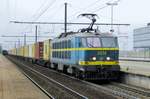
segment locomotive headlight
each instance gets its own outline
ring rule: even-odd
[[[96,58],[97,57],[92,57],[92,61],[93,59],[95,62]]]
[[[106,60],[110,60],[110,57],[106,57]]]

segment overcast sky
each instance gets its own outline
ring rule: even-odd
[[[129,39],[128,45],[132,48],[132,37],[133,29],[135,28],[147,26],[146,25],[149,21],[150,23],[150,13],[148,12],[150,8],[149,3],[150,5],[150,0],[1,0],[0,3],[0,35],[22,35],[27,32],[27,35],[34,35],[34,26],[9,23],[9,21],[14,21],[12,20],[21,21],[27,21],[58,22],[64,22],[64,2],[68,2],[68,21],[71,22],[80,22],[78,21],[85,22],[90,22],[89,20],[82,18],[83,19],[76,18],[79,14],[88,12],[89,13],[94,13],[98,14],[99,18],[97,22],[108,23],[110,23],[111,19],[110,12],[110,8],[109,6],[105,7],[107,2],[112,2],[119,1],[117,6],[114,7],[114,23],[127,23],[132,25],[128,26],[126,26],[116,27],[115,25],[116,32],[127,33],[128,33]],[[40,25],[39,28],[39,35],[55,36],[63,32],[63,26],[59,25],[56,26],[52,25]],[[13,47],[14,43],[15,42],[3,42],[6,41],[15,41],[19,39],[20,38],[1,38],[0,43],[5,43],[5,47],[9,48]],[[100,25],[100,29],[104,31],[109,31],[110,27],[110,26],[105,27]],[[70,31],[73,30],[80,28],[79,26],[75,27],[76,26],[70,26],[69,29]],[[30,38],[29,38],[28,40],[35,40]],[[44,38],[40,40],[43,40],[47,38]],[[8,46],[9,43],[9,47]]]

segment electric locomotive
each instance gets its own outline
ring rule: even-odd
[[[63,71],[64,72],[69,73],[75,76],[76,77],[89,80],[109,80],[118,79],[120,68],[118,59],[119,55],[119,49],[117,39],[117,37],[111,34],[105,34],[99,33],[94,29],[92,28],[94,24],[96,21],[95,16],[97,15],[93,14],[81,14],[84,16],[88,16],[92,21],[92,22],[88,28],[79,30],[78,32],[73,32],[63,33],[58,37],[52,40],[51,59],[51,68],[52,68]]]
[[[2,53],[4,55],[8,55],[8,51],[7,50],[3,50]]]

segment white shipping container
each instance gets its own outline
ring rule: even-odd
[[[32,55],[32,45],[29,45],[29,58],[33,58]]]

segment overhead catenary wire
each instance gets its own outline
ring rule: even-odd
[[[34,20],[38,20],[39,18],[40,17],[47,11],[50,6],[46,6],[44,10],[41,10],[43,11],[39,13],[38,16],[35,17],[38,18]],[[97,0],[91,4],[90,5],[94,4],[102,0]],[[104,8],[106,7],[104,7],[96,9],[95,13],[98,9],[99,10]],[[50,3],[48,4],[53,4],[56,0],[54,0]],[[87,6],[86,8],[88,8]],[[54,13],[53,15],[55,15]]]
[[[102,0],[96,0],[96,1],[83,8],[82,7],[82,11],[84,9],[85,10],[90,8],[91,6],[92,8],[92,4],[93,5],[101,1]],[[80,11],[76,11],[75,13],[68,17],[71,17],[75,15],[80,12],[81,12],[81,8]]]
[[[53,16],[57,16],[56,15],[60,10],[61,8],[62,10],[63,5],[60,5],[56,10],[50,11],[52,12],[49,16],[49,17],[51,20],[55,17]],[[42,31],[38,31],[38,33],[40,33]],[[46,33],[51,33],[49,32],[43,32]],[[39,34],[39,35],[40,35],[41,34]]]
[[[18,24],[65,24],[62,22],[28,22],[14,21],[10,21],[10,22]],[[89,23],[80,23],[82,22],[78,23],[73,23],[69,22],[66,24],[79,25],[89,25]],[[97,25],[112,25],[109,23],[94,23]],[[125,25],[129,26],[131,24],[112,24],[115,25]]]
[[[105,6],[95,9],[97,10],[95,10],[90,12],[94,13],[103,9],[109,6],[110,5],[105,5]],[[115,1],[113,2],[116,3],[120,2],[120,0],[119,0]],[[112,1],[113,0],[111,0],[106,3],[108,3]]]
[[[12,35],[3,35],[0,37],[12,37],[10,38],[15,37],[13,38],[20,37],[24,37],[24,36]],[[44,38],[49,38],[46,36],[38,36],[36,37]],[[32,36],[25,36],[28,37],[32,37],[30,38],[34,37],[33,38],[36,36],[30,35]]]
[[[53,0],[43,9],[35,19],[34,21],[38,20],[50,7],[57,1],[55,0]]]
[[[35,16],[35,19],[33,20],[38,20],[40,16],[41,17],[53,4],[53,2],[54,4],[56,0],[53,0],[49,3],[48,3],[46,7],[42,10],[39,9],[42,9],[42,8],[46,2],[46,1],[39,7],[41,8],[38,8],[38,11],[40,11],[38,15],[35,15],[33,17]],[[17,11],[17,4],[18,6],[17,0],[14,1],[16,2],[13,3],[15,7],[12,8],[15,10],[14,13],[14,17],[12,18],[16,19]],[[7,3],[9,7],[9,0],[7,0]],[[28,25],[27,28],[26,26],[24,30],[27,30],[28,29]],[[25,31],[24,33],[26,33]]]
[[[31,17],[31,19],[35,17],[37,13],[41,10],[44,5],[46,4],[47,0],[45,0],[41,5],[35,12]]]
[[[61,9],[65,6],[62,4],[50,15],[51,21],[54,17],[55,15],[56,17],[56,13],[57,15],[60,10]]]
[[[111,2],[113,0],[111,0],[105,4],[107,4],[107,5],[106,5],[102,7],[95,9],[97,10],[92,11],[92,13],[94,13],[106,8],[109,6],[108,4],[111,3],[117,4],[117,3],[121,1],[122,0],[118,0]],[[101,17],[108,19],[112,19],[110,17],[101,15]],[[118,20],[113,18],[113,20],[119,21]]]
[[[93,11],[90,12],[94,13],[103,9],[109,6],[107,5],[104,6],[99,8]]]
[[[33,21],[34,17],[38,16],[36,15],[42,8],[45,4],[46,4],[47,0],[45,0],[35,12],[30,18],[32,22]],[[22,30],[27,30],[29,26],[33,27],[31,26],[33,25],[29,25],[27,26]]]
[[[98,0],[89,5],[83,8],[85,10],[91,7],[87,7],[89,6],[94,7],[91,5],[93,5],[99,2],[100,1],[102,0]],[[83,11],[80,11],[82,10],[78,11],[71,16],[68,17],[72,17],[81,12]],[[88,11],[93,13],[96,12],[95,9],[94,11]],[[75,19],[76,18],[73,18],[71,19],[68,20],[71,21]],[[102,9],[99,8],[99,10],[102,10],[104,8],[102,7],[101,6]],[[107,1],[107,2],[111,2],[113,0],[111,0]],[[93,8],[96,9],[98,8]],[[106,2],[105,2],[105,3],[106,3]]]
[[[38,15],[35,15],[35,14],[31,17],[36,17],[31,20],[33,21],[37,21],[49,8],[57,1],[55,0],[51,0],[53,1],[49,2],[45,8],[43,8],[43,10],[39,10],[42,9],[42,5],[43,7],[45,2],[46,4],[46,0],[43,4],[42,2],[41,6],[37,9],[40,11]],[[24,30],[28,30],[26,29],[30,26],[28,26],[23,29]],[[38,13],[38,12],[37,11],[37,13]]]
[[[92,9],[90,9],[92,10],[88,12],[94,13],[103,9],[107,7],[106,3],[108,3],[114,0],[110,0],[108,1],[107,1],[102,4],[104,6],[98,6]],[[95,11],[95,9],[96,9],[96,10]]]

